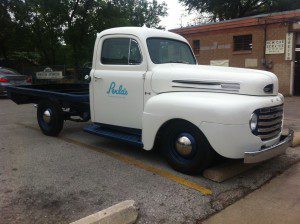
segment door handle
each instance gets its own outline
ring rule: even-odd
[[[102,78],[102,77],[94,75],[96,76],[94,76],[95,80],[103,79]]]

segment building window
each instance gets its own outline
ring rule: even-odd
[[[200,49],[200,40],[193,40],[193,50],[195,55],[199,55]]]
[[[234,51],[251,51],[252,49],[252,35],[243,35],[239,36],[235,36],[233,37],[234,45]]]

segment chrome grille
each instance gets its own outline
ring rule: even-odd
[[[274,107],[262,108],[256,111],[256,112],[258,116],[258,124],[256,134],[264,141],[272,139],[276,137],[280,134],[282,128],[283,112],[283,105],[279,105]]]

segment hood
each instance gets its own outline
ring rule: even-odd
[[[152,90],[156,93],[179,91],[194,91],[217,92],[222,92],[249,95],[278,95],[278,78],[272,73],[260,70],[225,67],[213,66],[197,65],[175,64],[161,64],[154,67],[151,82]]]

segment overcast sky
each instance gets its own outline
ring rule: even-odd
[[[166,27],[167,30],[180,27],[182,23],[182,26],[187,26],[189,22],[190,23],[197,17],[196,13],[188,13],[188,12],[185,8],[178,0],[158,0],[160,3],[164,1],[167,3],[167,4],[168,11],[167,9],[168,14],[169,15],[161,19],[162,20],[160,24],[165,27]]]

